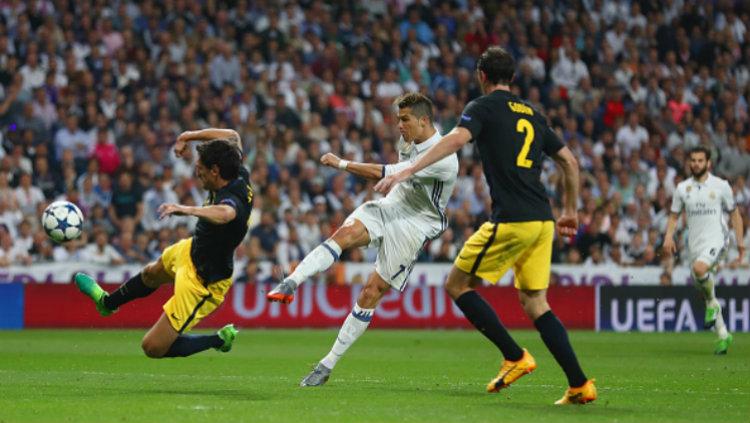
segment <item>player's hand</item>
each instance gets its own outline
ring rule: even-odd
[[[412,176],[411,169],[410,167],[402,170],[389,176],[385,177],[378,182],[374,187],[374,191],[384,194],[386,194],[397,184],[406,180]]]
[[[665,237],[664,243],[663,246],[663,253],[665,257],[671,257],[676,251],[676,246],[672,237]]]
[[[578,228],[578,222],[577,215],[574,213],[571,214],[567,213],[563,213],[558,219],[556,223],[558,234],[562,236],[568,237],[572,237],[576,235]]]
[[[187,149],[187,143],[186,141],[182,141],[178,139],[174,146],[174,150],[175,156],[180,158],[183,157]]]
[[[188,207],[183,205],[168,203],[166,203],[159,206],[157,210],[159,214],[159,218],[160,220],[171,215],[175,215],[182,216],[188,214]]]
[[[337,168],[341,160],[339,157],[332,153],[326,153],[326,154],[322,156],[320,160],[321,164],[334,168]]]
[[[193,131],[183,131],[177,138],[174,148],[175,155],[178,157],[184,157],[184,155],[187,150],[187,146]]]

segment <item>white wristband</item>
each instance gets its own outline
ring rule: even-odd
[[[342,160],[344,159],[340,160],[338,164],[338,168],[342,170],[346,170],[347,167],[350,162],[347,160]]]

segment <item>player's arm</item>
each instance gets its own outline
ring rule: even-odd
[[[737,242],[738,257],[736,261],[738,264],[743,262],[744,257],[745,253],[744,240],[744,233],[743,222],[741,214],[738,207],[735,207],[730,216],[732,227],[735,233],[736,242]]]
[[[450,132],[444,136],[423,155],[417,160],[410,165],[391,175],[385,177],[374,187],[375,191],[386,193],[396,184],[407,179],[416,173],[438,161],[456,152],[472,139],[472,134],[466,127],[457,126]]]
[[[742,216],[734,198],[734,193],[730,184],[725,181],[721,195],[721,201],[723,209],[729,213],[732,227],[734,231],[737,245],[738,254],[738,258],[730,264],[734,267],[743,262],[745,252],[744,243],[744,232]]]
[[[179,157],[181,157],[188,143],[194,141],[202,142],[217,139],[226,139],[236,144],[239,151],[242,152],[242,146],[241,139],[238,133],[234,129],[214,128],[206,128],[201,130],[191,131],[185,131],[178,136],[175,146],[175,154]]]
[[[668,257],[672,256],[676,251],[676,246],[674,242],[674,235],[680,213],[678,212],[670,212],[667,224],[667,228],[663,245],[663,253]]]
[[[667,224],[667,228],[663,245],[663,252],[666,257],[671,257],[676,251],[676,246],[674,240],[674,236],[678,221],[683,209],[684,205],[683,199],[682,199],[680,187],[678,186],[673,193],[672,202],[670,209],[670,212]]]
[[[385,167],[384,165],[368,163],[353,162],[346,160],[340,158],[334,154],[330,153],[325,153],[320,160],[323,165],[344,170],[354,175],[368,179],[379,179],[383,176]]]
[[[168,203],[159,206],[158,211],[160,220],[171,215],[183,215],[194,216],[208,221],[213,224],[221,225],[231,222],[236,216],[236,210],[231,206],[227,204],[222,204],[203,206],[198,207],[194,206],[186,206],[178,204]]]
[[[561,168],[563,172],[563,182],[565,194],[562,214],[557,221],[558,232],[562,235],[567,236],[574,236],[577,232],[578,223],[577,216],[577,203],[580,180],[578,163],[571,151],[568,147],[563,146],[552,156],[555,161]]]

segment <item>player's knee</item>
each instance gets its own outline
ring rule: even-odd
[[[141,277],[144,283],[148,286],[150,286],[154,284],[156,278],[155,276],[156,270],[155,268],[156,266],[154,262],[148,264],[142,269],[141,273]]]
[[[445,284],[444,286],[447,292],[451,298],[455,300],[456,299],[462,294],[464,290],[463,287],[456,283],[451,281],[452,280],[448,279]]]
[[[545,313],[551,309],[546,301],[534,301],[530,302],[522,303],[523,308],[526,315],[533,321],[535,320]]]
[[[165,274],[163,266],[159,261],[148,263],[142,270],[141,273],[141,277],[145,286],[152,288],[158,288],[161,284],[165,283],[164,278],[164,274]]]
[[[148,337],[143,338],[141,346],[144,353],[147,357],[152,358],[162,358],[166,353],[168,348],[166,348],[157,341],[153,339]]]
[[[358,221],[354,219],[348,219],[334,234],[331,238],[334,241],[343,249],[347,249],[356,246],[365,245],[366,242],[369,242],[367,236],[368,236],[366,228]]]
[[[338,230],[336,232],[332,238],[342,249],[346,249],[349,245],[353,243],[355,239],[355,233],[351,226],[346,227],[342,227]]]
[[[376,307],[383,295],[389,290],[390,286],[386,283],[381,281],[380,283],[373,283],[371,282],[366,285],[361,292],[357,302],[362,308],[372,308]]]
[[[455,269],[453,269],[446,280],[444,287],[451,298],[455,300],[462,295],[473,288],[471,283],[471,279],[463,276],[460,272]]]
[[[694,263],[692,267],[693,275],[700,279],[704,277],[708,270],[707,266],[706,266],[701,263]]]
[[[546,295],[543,295],[541,291],[519,291],[519,299],[522,307],[526,315],[533,321],[551,309],[546,299]]]

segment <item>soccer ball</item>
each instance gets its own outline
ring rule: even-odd
[[[81,210],[73,203],[66,201],[57,201],[50,204],[43,213],[42,220],[42,224],[49,238],[58,243],[63,243],[79,238],[82,232],[83,218]]]

